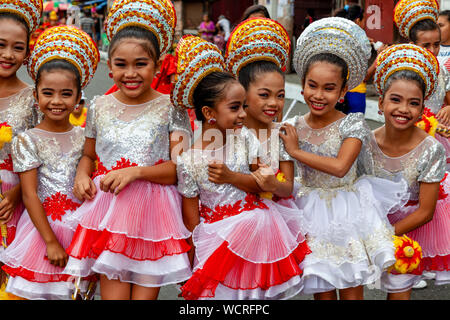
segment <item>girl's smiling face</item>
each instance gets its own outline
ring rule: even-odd
[[[331,63],[323,61],[319,61],[314,63],[310,66],[305,78],[303,86],[303,93],[305,101],[308,104],[311,114],[318,116],[322,116],[335,109],[335,107],[339,99],[344,97],[348,87],[343,86],[344,81],[342,78],[342,71],[340,67]]]
[[[24,26],[20,23],[12,19],[0,19],[0,78],[8,78],[16,74],[17,70],[22,66],[27,54],[27,32]]]
[[[379,105],[380,110],[384,112],[385,120],[386,125],[394,128],[398,130],[404,130],[413,127],[421,116],[424,108],[423,93],[419,85],[416,81],[410,80],[398,79],[393,82],[385,93],[384,96],[380,98]]]
[[[277,72],[267,72],[258,75],[250,84],[247,91],[247,95],[245,104],[247,105],[246,112],[248,117],[259,122],[266,124],[270,124],[278,115],[283,109],[285,101],[285,82],[283,76]]]

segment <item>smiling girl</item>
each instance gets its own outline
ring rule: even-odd
[[[110,75],[120,90],[112,94],[99,97],[94,100],[88,111],[85,135],[86,139],[83,156],[78,166],[73,193],[81,200],[85,200],[72,220],[76,232],[71,245],[67,251],[70,256],[65,272],[77,276],[84,276],[95,273],[100,274],[100,286],[102,298],[118,300],[157,299],[161,286],[186,280],[191,274],[187,252],[190,248],[186,240],[191,235],[182,222],[181,198],[176,189],[176,167],[170,157],[178,155],[182,143],[188,143],[191,134],[189,118],[185,110],[173,107],[168,96],[159,93],[150,87],[159,62],[159,57],[171,47],[176,20],[173,6],[169,0],[157,0],[127,1],[117,0],[113,4],[106,22],[107,34],[110,40],[108,65],[111,71]]]
[[[82,155],[82,150],[85,138],[83,128],[71,126],[69,119],[71,113],[80,100],[82,87],[86,86],[94,74],[97,66],[99,55],[94,43],[87,34],[74,27],[57,27],[46,30],[36,43],[28,66],[30,75],[35,82],[34,95],[44,118],[37,126],[18,135],[12,142],[12,154],[14,170],[19,174],[26,211],[18,222],[16,238],[3,254],[4,269],[10,276],[6,291],[28,299],[70,299],[72,292],[70,278],[63,273],[68,257],[65,250],[70,243],[74,232],[67,223],[67,219],[80,204],[72,192],[77,165]],[[78,52],[76,57],[72,52]]]
[[[196,36],[186,36],[181,39],[177,50],[179,58],[178,71],[182,70],[172,94],[174,104],[194,109],[198,119],[202,121],[201,137],[196,140],[190,149],[182,154],[177,160],[178,188],[183,197],[183,215],[188,229],[192,230],[192,240],[196,250],[190,254],[193,265],[193,275],[181,288],[184,299],[279,299],[288,298],[298,293],[303,287],[300,264],[310,251],[296,223],[297,210],[279,206],[257,195],[261,190],[251,174],[257,168],[259,143],[256,137],[243,125],[246,115],[244,108],[245,88],[229,73],[224,71],[225,65],[220,49]],[[202,80],[195,85],[196,78]]]

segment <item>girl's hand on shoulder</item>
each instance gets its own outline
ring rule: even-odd
[[[258,170],[256,171],[251,173],[252,175],[255,179],[259,187],[265,192],[269,192],[273,193],[276,191],[277,187],[278,180],[276,178],[275,174],[272,169],[272,168],[265,164],[260,164]]]
[[[209,181],[214,183],[219,184],[231,183],[233,176],[234,172],[229,169],[225,164],[220,161],[216,160],[213,160],[208,166]]]
[[[112,171],[105,175],[100,181],[100,189],[105,192],[110,192],[118,195],[120,191],[124,189],[128,184],[136,180],[137,178],[136,170],[140,167],[128,167],[130,168],[125,168],[117,170]]]
[[[0,224],[5,224],[9,222],[12,218],[13,213],[16,207],[20,201],[20,191],[16,190],[21,188],[14,188],[9,190],[3,194],[3,199],[0,198]]]
[[[284,143],[285,148],[289,155],[291,155],[297,151],[299,149],[298,144],[298,136],[297,129],[293,126],[289,124],[283,124],[280,130],[279,134]]]
[[[448,105],[439,110],[440,111],[436,114],[436,118],[439,122],[441,124],[445,126],[450,126],[450,105]]]
[[[62,268],[65,267],[68,261],[69,256],[68,255],[64,249],[58,241],[54,241],[47,244],[46,248],[47,250],[47,257],[48,259],[51,264]]]
[[[86,175],[77,176],[79,175],[77,175],[75,179],[74,187],[73,189],[73,193],[76,198],[81,201],[86,200],[92,200],[95,196],[97,191],[96,187],[94,183],[90,177]]]

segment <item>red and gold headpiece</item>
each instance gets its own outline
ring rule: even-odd
[[[16,14],[24,19],[27,23],[29,27],[31,34],[39,26],[40,20],[42,14],[43,8],[43,0],[0,0],[0,12],[10,12]]]
[[[170,0],[115,0],[113,3],[105,23],[105,28],[107,36],[110,42],[115,33],[128,26],[138,26],[146,29],[152,32],[158,40],[160,48],[161,55],[165,54],[172,46],[177,18],[174,6]]]
[[[87,85],[94,75],[100,58],[99,52],[91,37],[83,31],[73,26],[58,26],[45,30],[39,37],[36,42],[28,63],[28,73],[35,82],[38,69],[45,63],[54,59],[62,59],[71,63],[79,70],[81,78],[81,85],[83,89]]]
[[[290,55],[291,43],[288,34],[282,25],[273,20],[265,18],[252,18],[244,21],[235,28],[229,38],[225,56],[225,60],[229,71],[233,74],[237,76],[240,70],[246,65],[255,61],[265,60],[273,62],[282,69],[285,68]]]
[[[423,80],[426,86],[424,97],[426,100],[434,92],[439,72],[439,64],[435,56],[428,50],[413,44],[399,44],[388,47],[378,55],[376,65],[377,63],[376,71],[374,77],[374,82],[376,90],[379,95],[383,94],[385,89],[385,85],[390,76],[396,72],[402,70],[410,70],[418,74]]]
[[[193,98],[193,94],[199,82],[208,75],[214,72],[222,72],[226,70],[225,62],[221,53],[217,46],[199,37],[191,35],[185,35],[179,42],[176,49],[177,61],[177,79],[171,94],[171,100],[174,106],[194,109]]]
[[[405,38],[409,38],[409,33],[412,27],[419,21],[427,19],[431,19],[436,23],[439,15],[439,3],[435,0],[400,0],[397,4],[394,9],[394,21],[400,32],[401,36]]]

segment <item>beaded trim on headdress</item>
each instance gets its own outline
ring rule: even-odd
[[[417,73],[423,80],[426,85],[426,91],[424,94],[425,100],[434,92],[439,72],[439,64],[435,56],[429,51],[419,46],[412,44],[398,44],[389,47],[384,50],[378,55],[376,65],[377,63],[376,71],[374,77],[374,82],[377,93],[381,96],[384,92],[385,84],[391,75],[400,70],[410,70]]]
[[[293,63],[295,70],[302,80],[306,67],[310,58],[319,53],[330,53],[338,56],[346,62],[349,69],[347,86],[349,90],[353,89],[363,81],[367,71],[371,50],[370,42],[364,30],[355,23],[347,19],[335,17],[325,18],[313,22],[303,31],[297,42],[297,46],[294,54]]]
[[[224,60],[220,50],[217,46],[197,36],[189,35],[185,35],[180,40],[176,49],[177,61],[177,71],[176,82],[173,90],[171,94],[171,100],[174,106],[194,109],[193,98],[193,93],[199,82],[205,77],[213,72],[224,72],[226,68]]]
[[[426,19],[430,19],[436,22],[439,16],[439,5],[436,0],[400,0],[397,4],[394,9],[394,19],[396,26],[397,26],[402,37],[409,38],[409,33],[412,27],[419,21]]]
[[[89,35],[83,31],[73,26],[58,26],[46,30],[38,38],[32,51],[28,65],[28,73],[35,82],[38,70],[44,63],[54,59],[63,59],[73,64],[79,70],[81,78],[81,85],[83,89],[86,86],[94,75],[100,58],[99,52],[95,44]]]
[[[115,0],[113,3],[105,23],[105,29],[109,42],[115,34],[122,29],[129,26],[137,26],[142,27],[152,32],[158,40],[160,48],[161,55],[165,54],[171,47],[173,41],[177,19],[175,8],[170,0]]]
[[[42,13],[43,7],[43,0],[0,0],[0,12],[10,12],[18,15],[22,17],[27,23],[32,34],[39,25]]]
[[[291,43],[288,34],[282,25],[273,20],[265,18],[254,18],[243,21],[236,27],[230,36],[225,55],[225,60],[229,70],[233,74],[237,76],[240,70],[246,65],[255,61],[265,60],[273,62],[282,69],[284,69],[288,61],[291,48]]]

